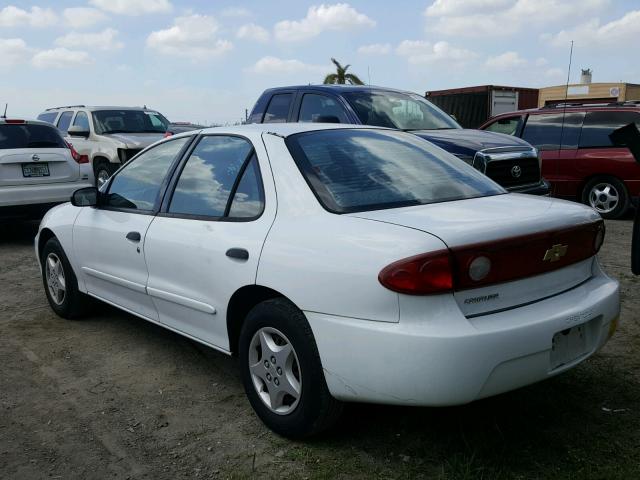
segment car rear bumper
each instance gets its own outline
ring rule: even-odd
[[[546,196],[550,196],[550,184],[544,179],[542,179],[539,184],[531,186],[519,187],[508,189],[510,193],[517,193],[537,195]]]
[[[86,180],[76,182],[72,182],[45,184],[40,184],[17,186],[10,186],[0,187],[0,209],[7,208],[7,211],[14,210],[19,212],[21,208],[14,208],[18,207],[44,205],[52,205],[69,201],[73,192],[81,188],[94,186],[91,182]]]
[[[417,406],[440,406],[462,404],[518,388],[550,377],[571,368],[589,357],[606,343],[616,326],[620,307],[618,282],[608,277],[597,267],[593,277],[568,292],[522,307],[469,319],[464,318],[459,310],[438,307],[432,315],[447,316],[431,321],[429,313],[406,321],[401,316],[400,323],[377,322],[305,312],[315,336],[329,389],[333,396],[341,400]],[[587,341],[578,354],[558,367],[552,355],[552,341],[555,334],[582,324]]]

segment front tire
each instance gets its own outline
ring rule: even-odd
[[[59,316],[66,319],[74,319],[82,316],[87,310],[89,300],[87,296],[78,290],[76,277],[73,271],[64,251],[57,238],[53,237],[47,241],[41,253],[43,283],[48,302],[55,313]]]
[[[623,182],[614,177],[606,176],[600,176],[592,179],[586,184],[582,194],[582,202],[596,210],[604,219],[617,219],[623,216],[628,210],[630,203],[630,197],[626,187]]]
[[[96,187],[99,189],[106,183],[114,171],[109,162],[105,160],[101,160],[95,165],[94,172]]]
[[[317,347],[310,327],[303,313],[290,302],[281,298],[264,301],[254,307],[249,313],[243,325],[239,340],[239,351],[242,378],[246,394],[253,408],[261,420],[276,433],[289,438],[304,438],[321,432],[331,427],[341,414],[343,404],[332,397],[327,387]]]

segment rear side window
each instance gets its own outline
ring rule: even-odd
[[[68,148],[63,138],[55,127],[46,125],[26,124],[4,124],[0,126],[0,149],[13,149],[28,148],[32,149],[45,148]]]
[[[296,163],[321,203],[327,210],[337,213],[344,213],[458,200],[505,193],[503,189],[475,169],[416,136],[404,132],[375,130],[338,129],[309,132],[293,135],[287,138],[286,143]]]
[[[199,142],[187,161],[178,180],[168,209],[169,213],[201,217],[224,218],[222,217],[250,218],[259,216],[262,210],[263,200],[261,184],[255,155],[252,144],[243,138],[219,135],[221,136],[206,136]]]
[[[104,205],[113,208],[133,209],[145,211],[151,211],[156,203],[161,186],[173,162],[184,147],[190,141],[192,137],[183,137],[178,139],[167,141],[156,146],[139,155],[136,159],[129,163],[115,175],[109,186]]]
[[[340,104],[334,99],[324,95],[314,94],[305,94],[302,99],[300,112],[298,122],[314,122],[337,123],[348,123],[346,113]]]
[[[529,143],[540,150],[555,150],[560,149],[561,144],[563,149],[573,149],[577,148],[581,128],[584,116],[584,113],[567,113],[564,117],[564,121],[562,112],[558,112],[550,114],[529,115],[523,130],[522,138]]]
[[[73,126],[77,126],[81,127],[84,131],[88,131],[90,130],[89,126],[89,122],[87,114],[83,111],[78,111],[74,120],[73,125]]]
[[[503,118],[496,121],[485,128],[485,130],[514,136],[518,133],[522,120],[522,116],[517,116],[515,117]]]
[[[66,111],[61,114],[57,124],[58,127],[61,131],[66,133],[70,124],[73,115],[73,111]]]
[[[290,107],[293,96],[290,92],[286,94],[278,94],[273,96],[270,102],[264,117],[263,123],[283,123],[287,121]]]
[[[43,121],[53,124],[56,118],[57,114],[57,112],[48,112],[40,114],[37,118],[37,119]]]
[[[640,129],[640,114],[636,112],[606,111],[593,111],[586,114],[581,136],[580,143],[580,148],[594,148],[598,147],[605,148],[615,146],[610,137],[615,130],[633,123]]]

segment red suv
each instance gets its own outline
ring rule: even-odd
[[[518,111],[495,116],[483,124],[480,129],[509,134],[522,138],[539,149],[542,160],[542,176],[551,183],[552,196],[575,198],[594,208],[605,218],[619,218],[627,211],[632,199],[640,194],[640,165],[628,147],[618,141],[616,135],[611,134],[621,128],[634,123],[640,130],[640,102],[622,103],[597,105],[591,104],[573,104],[548,106],[539,109]]]

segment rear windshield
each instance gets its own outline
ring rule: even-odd
[[[169,125],[169,121],[159,113],[154,111],[134,110],[102,110],[92,112],[96,134],[125,133],[165,133]]]
[[[337,129],[302,133],[288,137],[286,143],[296,163],[319,200],[326,209],[335,213],[344,213],[459,200],[505,193],[504,189],[462,161],[414,135],[395,131],[351,129]]]
[[[15,149],[28,148],[32,149],[43,148],[67,148],[66,144],[56,127],[36,124],[4,124],[0,126],[0,149]]]

